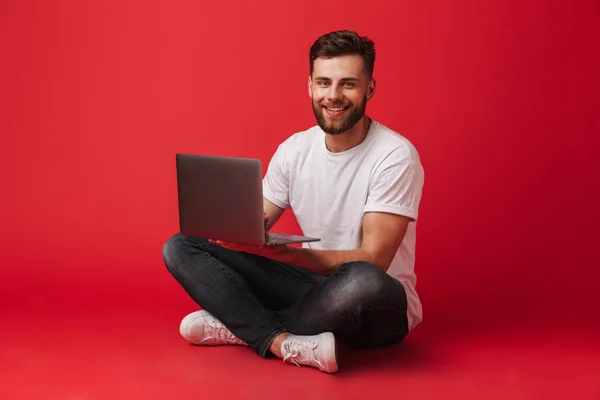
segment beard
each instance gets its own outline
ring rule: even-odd
[[[331,135],[335,135],[343,133],[349,130],[357,124],[365,114],[367,101],[367,95],[366,93],[361,103],[356,106],[351,105],[349,109],[345,111],[348,113],[342,120],[330,118],[326,116],[322,105],[312,102],[312,106],[315,117],[320,128],[326,133]],[[337,107],[344,106],[344,104],[339,104],[336,103],[327,105],[330,107]]]

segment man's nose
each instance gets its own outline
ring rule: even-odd
[[[327,97],[328,101],[332,101],[341,99],[341,88],[339,85],[335,84],[331,84],[327,92]]]

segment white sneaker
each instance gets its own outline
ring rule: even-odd
[[[304,365],[315,367],[327,373],[334,373],[338,371],[337,353],[334,335],[330,332],[325,332],[318,335],[309,336],[293,335],[288,336],[281,344],[281,352],[283,361],[296,364],[297,366]]]
[[[198,345],[247,345],[245,342],[238,338],[221,322],[205,310],[199,310],[188,315],[181,321],[180,328],[180,333],[182,337],[191,343]]]

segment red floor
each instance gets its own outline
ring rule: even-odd
[[[0,332],[0,400],[25,399],[91,400],[108,399],[351,399],[355,398],[394,399],[600,399],[600,325],[594,279],[577,280],[579,290],[563,285],[564,292],[557,291],[553,274],[500,283],[493,274],[482,277],[473,272],[468,280],[451,281],[442,267],[422,262],[420,287],[426,318],[402,345],[389,349],[356,352],[341,349],[339,374],[328,375],[311,368],[299,368],[275,359],[264,360],[245,347],[209,348],[188,345],[178,334],[180,318],[197,308],[166,270],[160,256],[161,235],[141,245],[134,238],[116,237],[99,242],[78,238],[40,242],[32,252],[24,240],[7,235],[0,242],[7,250],[0,273],[0,297],[2,325]]]
[[[494,328],[486,332],[461,332],[460,326],[446,328],[425,323],[403,344],[392,349],[356,352],[342,349],[340,356],[340,373],[329,376],[311,368],[300,368],[274,360],[263,360],[244,347],[205,348],[186,344],[178,335],[178,321],[190,308],[128,306],[102,311],[98,308],[71,310],[64,304],[53,311],[48,307],[26,310],[9,309],[4,318],[0,339],[1,399],[173,399],[177,398],[214,399],[260,398],[313,399],[349,399],[359,397],[358,390],[368,391],[360,397],[427,399],[548,399],[553,398],[600,399],[600,351],[598,335],[581,329],[565,330],[533,328],[523,331]]]

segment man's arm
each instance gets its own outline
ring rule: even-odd
[[[268,232],[272,227],[279,219],[285,210],[277,206],[268,200],[263,196],[263,204],[265,223],[265,228]]]
[[[363,237],[361,247],[355,250],[319,250],[285,246],[281,247],[278,251],[274,249],[269,256],[275,259],[305,268],[326,276],[331,275],[340,266],[345,263],[355,261],[365,261],[376,265],[383,270],[387,271],[403,239],[411,219],[405,216],[393,214],[376,212],[369,212],[364,214],[362,228]]]
[[[360,248],[353,250],[319,250],[286,246],[253,246],[217,241],[218,244],[235,251],[243,251],[299,266],[323,275],[330,275],[343,263],[355,261],[365,261],[376,265],[383,270],[387,271],[405,235],[409,223],[417,218],[417,211],[420,200],[424,177],[422,165],[415,161],[406,162],[401,154],[398,161],[389,160],[369,189],[369,197],[365,207],[362,224],[362,242]],[[284,211],[280,208],[265,201],[265,213],[269,207],[269,220],[271,227]],[[282,204],[287,201],[285,186],[282,186],[280,192]]]

